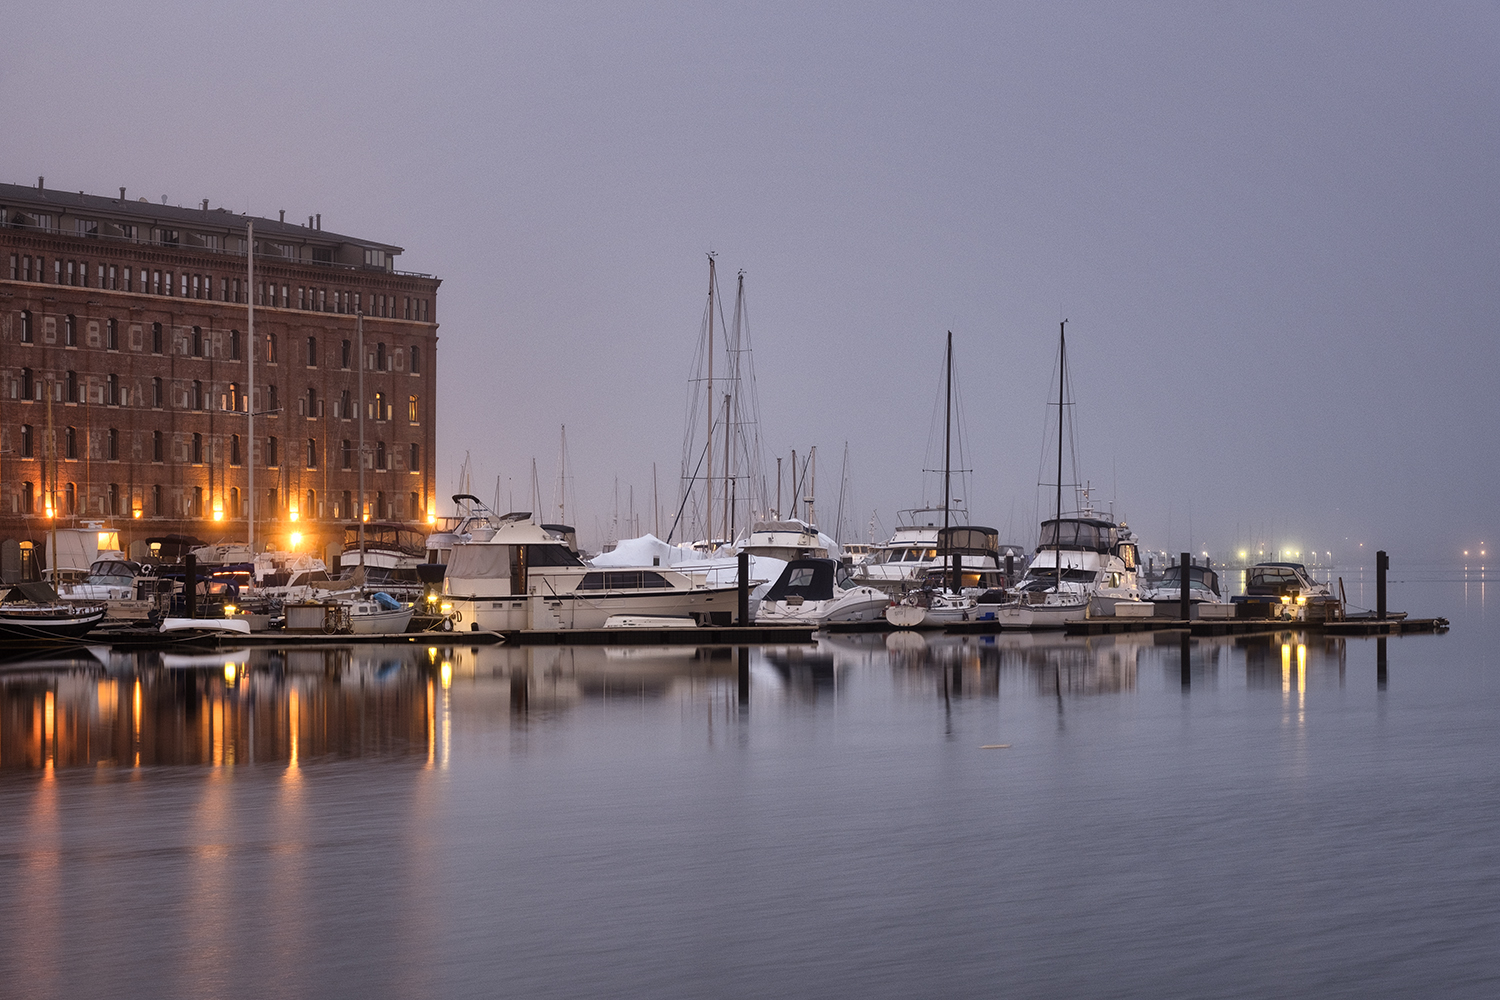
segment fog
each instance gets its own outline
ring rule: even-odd
[[[686,405],[713,251],[726,295],[743,269],[767,461],[819,447],[818,520],[831,525],[848,443],[847,535],[890,534],[897,510],[923,503],[946,330],[954,331],[971,518],[1034,542],[1044,450],[1059,321],[1067,318],[1080,476],[1154,548],[1224,551],[1259,543],[1351,559],[1380,546],[1397,562],[1447,558],[1494,539],[1500,296],[1500,10],[1492,3],[1317,5],[1245,10],[1194,5],[674,5],[114,4],[55,3],[11,12],[1,33],[0,180],[109,194],[117,189],[266,216],[322,214],[324,228],[405,247],[397,267],[439,275],[439,495],[455,492],[466,456],[475,493],[528,509],[534,458],[544,505],[554,498],[561,425],[567,425],[570,519],[592,546],[621,533],[630,486],[647,531],[655,462],[664,517],[676,509]]]

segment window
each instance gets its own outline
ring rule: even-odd
[[[152,324],[152,353],[159,355],[163,353],[163,334],[162,325],[159,321]]]
[[[232,487],[229,491],[228,502],[230,518],[239,517],[241,513],[240,508],[240,491],[238,487]]]
[[[115,428],[110,428],[108,432],[108,459],[116,462],[119,458],[119,431]]]
[[[375,460],[377,470],[385,470],[387,466],[386,446],[384,441],[378,441],[376,445]]]
[[[316,494],[314,490],[310,489],[306,491],[306,504],[302,512],[303,519],[312,519],[317,517],[316,505]]]
[[[267,385],[267,411],[271,413],[279,412],[278,395],[276,385]]]
[[[306,400],[306,416],[313,419],[316,416],[317,396],[315,387],[309,387],[307,391]]]
[[[418,422],[418,397],[410,394],[408,402],[408,419],[410,423],[415,424]]]
[[[276,437],[272,436],[267,439],[266,452],[266,463],[267,467],[277,467],[279,464],[277,452],[277,446],[278,442]]]
[[[107,404],[113,406],[119,405],[119,376],[113,373],[107,376]]]
[[[240,335],[238,330],[231,330],[229,340],[230,360],[240,360]]]
[[[33,343],[34,337],[32,315],[31,311],[24,309],[21,313],[21,320],[20,339],[22,343]]]
[[[153,407],[160,409],[163,405],[163,381],[161,377],[154,377],[152,382],[153,390]]]
[[[314,336],[307,337],[307,367],[316,367],[317,363],[317,342]]]
[[[316,439],[307,439],[306,467],[314,470],[317,466],[317,444]]]
[[[204,357],[204,342],[201,327],[197,326],[192,326],[192,353],[194,357]]]
[[[383,371],[387,370],[386,345],[382,342],[377,344],[376,359],[375,369],[379,371]]]
[[[118,321],[114,317],[107,320],[107,335],[106,346],[109,351],[119,351]]]
[[[279,498],[277,489],[273,488],[267,491],[267,509],[274,514],[279,512]]]
[[[202,382],[199,380],[194,380],[192,384],[192,395],[190,401],[190,408],[194,410],[204,410],[204,398]]]
[[[241,465],[240,435],[231,435],[230,442],[230,453],[229,462],[231,466],[237,466]]]
[[[77,489],[75,483],[70,482],[65,485],[64,495],[65,509],[66,514],[71,515],[77,514]]]
[[[421,509],[419,503],[419,495],[415,492],[409,494],[409,517],[414,520],[419,518]]]
[[[386,264],[386,256],[385,251],[377,249],[367,249],[364,251],[365,263],[366,266],[384,269]]]
[[[353,414],[350,391],[346,389],[341,392],[337,415],[344,420],[348,420],[352,418]]]
[[[375,394],[374,411],[374,419],[378,421],[387,419],[388,414],[386,397],[382,391]]]
[[[153,462],[160,463],[164,460],[164,444],[163,433],[158,430],[153,432],[152,458]]]
[[[271,333],[266,336],[266,362],[274,365],[277,361],[277,334]]]
[[[77,347],[77,325],[75,316],[70,314],[65,317],[64,326],[65,330],[64,346]]]
[[[349,471],[352,467],[353,448],[350,440],[344,439],[341,444],[342,462],[342,468]]]
[[[342,341],[341,356],[341,367],[346,370],[350,368],[351,358],[351,342],[347,339]]]
[[[417,345],[412,345],[409,350],[410,364],[409,370],[411,374],[420,374],[420,347]]]
[[[65,401],[71,403],[76,403],[79,401],[78,394],[78,380],[76,371],[69,370],[66,374],[65,381]]]
[[[117,265],[109,265],[108,270],[108,288],[112,290],[119,290],[118,275]]]
[[[158,517],[163,516],[164,507],[163,504],[163,491],[161,485],[154,485],[152,489],[153,509],[153,516]]]
[[[419,471],[420,467],[419,457],[420,453],[418,443],[412,442],[409,447],[409,470],[413,472]]]
[[[203,488],[200,486],[194,486],[191,503],[190,516],[196,517],[200,517],[204,516]]]
[[[385,495],[383,491],[377,491],[376,498],[376,517],[382,520],[386,519],[388,514]]]
[[[203,441],[202,434],[194,432],[192,439],[192,455],[191,460],[193,464],[203,464]]]
[[[353,516],[352,494],[348,489],[342,492],[342,501],[340,505],[339,510],[342,516],[347,518]]]
[[[30,481],[24,481],[22,485],[21,497],[22,513],[26,514],[30,514],[34,513],[35,500],[35,489],[34,484]]]
[[[32,369],[28,368],[22,368],[21,373],[21,388],[20,397],[24,400],[33,400],[35,391],[35,382]]]
[[[70,460],[77,460],[77,432],[75,427],[70,426],[66,428],[65,437],[65,457]]]
[[[187,273],[182,273],[180,277],[179,296],[185,298],[189,297],[189,277]]]
[[[26,424],[22,424],[21,429],[20,450],[22,458],[34,458],[34,434],[32,425]]]
[[[108,489],[108,513],[113,516],[117,516],[120,512],[120,488],[118,483],[110,483]]]

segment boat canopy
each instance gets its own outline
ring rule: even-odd
[[[823,601],[832,599],[834,595],[836,561],[830,559],[809,558],[792,560],[788,563],[777,580],[762,599],[768,602],[783,601],[790,597],[799,597],[806,601]]]
[[[1247,569],[1245,591],[1246,596],[1281,596],[1301,593],[1314,587],[1307,575],[1304,567],[1299,564],[1284,563],[1280,564],[1258,564]]]
[[[1108,521],[1090,518],[1065,518],[1059,520],[1055,519],[1042,522],[1038,551],[1053,549],[1090,551],[1107,554],[1112,552],[1118,541],[1118,528]]]
[[[1199,585],[1217,595],[1221,595],[1216,572],[1208,567],[1194,565],[1190,567],[1189,586]],[[1181,565],[1172,565],[1165,570],[1157,587],[1160,590],[1181,589]]]
[[[425,557],[425,533],[403,524],[388,522],[369,522],[364,524],[365,550],[395,551],[410,556]],[[358,550],[360,538],[360,524],[358,522],[345,525],[344,546],[346,550]]]
[[[938,540],[938,553],[942,555],[950,555],[954,554],[979,556],[996,555],[999,548],[998,533],[996,529],[979,526],[950,526],[939,531]]]

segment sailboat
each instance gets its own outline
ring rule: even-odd
[[[945,359],[945,407],[942,527],[937,531],[932,548],[919,554],[926,557],[919,588],[903,594],[900,601],[886,608],[884,615],[887,621],[898,627],[936,627],[977,617],[976,594],[964,592],[966,571],[965,556],[971,557],[967,569],[980,583],[987,570],[998,571],[998,532],[988,528],[953,524],[951,479],[952,439],[953,335],[948,331]],[[899,527],[897,536],[888,547],[883,561],[866,567],[867,577],[893,578],[892,568],[902,565],[889,557],[896,550],[902,533]]]
[[[1080,510],[1064,518],[1062,507],[1063,444],[1065,437],[1066,377],[1065,319],[1060,326],[1059,355],[1058,443],[1054,517],[1042,522],[1036,552],[1016,590],[1015,601],[997,606],[995,616],[1002,627],[1033,629],[1058,628],[1093,615],[1113,614],[1116,600],[1138,601],[1140,592],[1137,585],[1138,549],[1128,526],[1095,516],[1085,500]]]

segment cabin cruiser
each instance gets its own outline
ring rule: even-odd
[[[960,589],[987,589],[1003,584],[1003,574],[998,531],[988,527],[968,525],[939,526],[906,524],[899,527],[890,541],[871,552],[865,561],[852,567],[853,578],[861,584],[876,587],[894,596],[930,585],[928,577],[941,572],[944,581],[940,586],[948,585],[951,555],[960,556],[963,581]],[[902,512],[910,516],[928,511]]]
[[[1190,565],[1188,571],[1189,603],[1194,604],[1204,603],[1215,604],[1225,603],[1216,571],[1206,566]],[[1152,601],[1180,601],[1182,586],[1182,568],[1179,564],[1167,567],[1144,593],[1144,599]]]
[[[451,547],[443,589],[457,619],[483,630],[560,629],[602,628],[611,617],[621,615],[690,618],[701,624],[731,624],[736,608],[738,584],[711,586],[705,573],[683,572],[666,566],[598,567],[584,565],[564,531],[538,523],[529,512],[513,512],[493,519],[494,532],[485,540],[457,541]]]
[[[1141,594],[1137,578],[1139,567],[1138,546],[1129,526],[1087,515],[1051,519],[1042,523],[1039,543],[1027,571],[1016,588],[1014,601],[996,608],[996,619],[1003,625],[1020,628],[1059,628],[1090,616],[1112,616],[1116,601],[1139,601]]]
[[[89,569],[89,573],[81,582],[61,585],[58,589],[60,600],[77,604],[104,604],[107,617],[114,620],[144,620],[158,607],[155,597],[155,567],[125,558],[117,551],[102,552]]]
[[[362,585],[365,589],[390,592],[407,600],[415,600],[423,594],[423,584],[415,568],[429,560],[425,533],[407,524],[396,522],[356,522],[345,525],[344,548],[339,560],[339,571],[345,577],[351,576],[356,568],[364,566],[364,578]],[[361,528],[363,528],[363,557],[361,557]]]
[[[1234,598],[1235,602],[1254,601],[1277,603],[1286,606],[1286,615],[1309,620],[1326,620],[1331,609],[1335,616],[1342,614],[1341,602],[1328,585],[1316,582],[1304,564],[1289,562],[1258,563],[1245,570],[1245,587],[1243,596]]]
[[[769,624],[811,624],[817,626],[875,621],[880,619],[891,598],[883,591],[859,584],[850,578],[839,562],[829,558],[803,558],[790,561],[776,581],[762,597],[756,617],[757,622]]]

